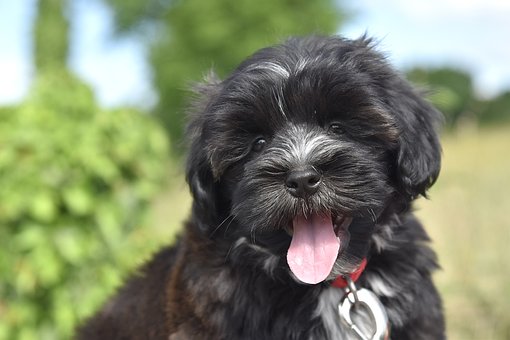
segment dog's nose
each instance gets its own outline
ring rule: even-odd
[[[316,170],[311,167],[306,167],[292,170],[288,172],[285,180],[285,184],[288,190],[293,196],[303,198],[312,195],[317,192],[320,185],[321,180],[321,176]]]

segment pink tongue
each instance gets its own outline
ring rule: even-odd
[[[293,237],[287,255],[288,265],[295,276],[304,283],[315,284],[325,280],[331,271],[334,264],[337,258],[340,246],[340,242],[334,232],[330,214],[326,215],[315,215],[311,216],[307,219],[301,216],[296,217],[293,222]]]

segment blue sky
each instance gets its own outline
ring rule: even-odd
[[[442,66],[446,65],[464,69],[473,74],[477,91],[484,96],[492,96],[505,89],[510,89],[510,1],[502,0],[429,0],[423,1],[387,0],[383,1],[373,0],[356,0],[349,2],[351,10],[359,15],[341,31],[346,35],[355,36],[366,30],[382,41],[380,47],[387,52],[394,64],[403,69],[416,65]]]
[[[340,33],[352,38],[359,36],[365,31],[379,40],[379,49],[386,52],[392,62],[401,70],[415,65],[430,66],[452,66],[464,69],[473,74],[478,93],[488,97],[510,87],[510,1],[498,0],[438,0],[416,1],[394,0],[353,0],[342,2],[355,16],[340,29]],[[112,15],[110,11],[97,0],[75,0],[70,11],[73,18],[71,37],[73,42],[69,60],[71,68],[92,86],[100,103],[105,106],[133,105],[145,108],[155,104],[156,98],[150,84],[151,74],[145,59],[147,52],[142,45],[133,39],[111,40]],[[26,93],[33,73],[31,62],[31,43],[30,38],[35,0],[8,1],[0,1],[0,104],[15,103],[20,101]]]

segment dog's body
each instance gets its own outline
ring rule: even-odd
[[[410,211],[411,202],[434,183],[440,168],[440,149],[435,129],[440,115],[409,86],[364,39],[353,41],[337,38],[312,37],[290,40],[282,45],[261,50],[240,65],[232,75],[222,82],[214,80],[199,88],[201,99],[196,103],[189,130],[191,145],[187,176],[194,200],[191,217],[177,244],[161,252],[121,289],[118,295],[79,331],[78,338],[90,339],[358,339],[340,320],[338,307],[344,296],[344,290],[331,286],[332,279],[355,271],[366,258],[369,264],[355,285],[370,290],[378,296],[388,314],[391,339],[444,339],[444,323],[440,299],[431,281],[431,272],[437,268],[435,255],[427,245],[428,237]]]

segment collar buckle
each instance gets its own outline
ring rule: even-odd
[[[341,321],[350,329],[362,340],[385,340],[389,339],[389,328],[388,317],[384,307],[376,295],[372,291],[363,288],[357,289],[352,279],[348,277],[346,277],[347,285],[345,289],[345,294],[343,299],[339,305],[338,310]],[[352,313],[359,313],[364,316],[368,315],[369,322],[363,321],[364,326],[360,327],[352,320]]]

